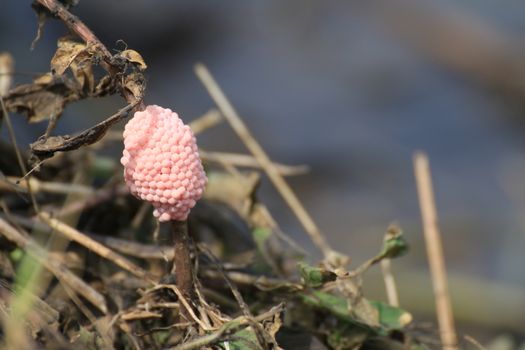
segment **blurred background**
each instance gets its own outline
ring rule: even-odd
[[[412,167],[412,155],[415,150],[425,150],[430,158],[454,306],[460,330],[486,343],[505,333],[511,337],[497,339],[503,350],[525,338],[525,204],[525,99],[525,3],[516,0],[480,1],[380,0],[340,2],[296,1],[230,1],[212,2],[145,0],[112,1],[84,0],[73,10],[109,48],[123,50],[127,46],[140,52],[149,66],[146,103],[173,108],[187,121],[197,118],[214,105],[192,70],[196,61],[206,63],[256,137],[274,160],[286,164],[308,164],[311,172],[288,180],[334,247],[352,257],[354,266],[378,252],[386,226],[395,221],[403,228],[412,248],[408,256],[395,261],[393,267],[399,285],[401,304],[420,318],[434,323],[432,294]],[[67,32],[62,23],[49,21],[33,52],[29,49],[38,27],[29,1],[6,0],[0,12],[0,51],[8,51],[15,57],[17,73],[45,72],[56,47],[56,39]],[[124,102],[117,97],[79,103],[67,109],[55,133],[75,133],[112,114]],[[268,182],[263,182],[260,194],[284,230],[318,256],[297,221]],[[210,150],[247,152],[225,123],[199,137],[200,144]],[[28,125],[20,116],[15,123],[20,144],[26,145],[44,132],[46,123]],[[365,294],[372,298],[385,298],[380,271],[373,269],[365,282]],[[16,75],[16,83],[28,81],[31,76]],[[118,160],[120,149],[107,150]]]

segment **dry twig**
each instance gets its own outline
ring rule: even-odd
[[[202,64],[195,65],[195,72],[233,129],[249,150],[254,156],[265,171],[271,181],[295,214],[314,243],[321,251],[324,254],[325,260],[336,265],[346,262],[344,257],[331,248],[320,230],[290,187],[281,175],[263,149],[253,136],[221,89],[207,68]]]
[[[113,262],[113,263],[140,278],[144,278],[152,282],[154,281],[145,270],[130,261],[126,258],[87,236],[70,226],[52,217],[47,213],[43,212],[38,217],[58,233],[65,237],[78,243],[102,257]]]
[[[227,163],[239,167],[258,168],[262,167],[259,161],[255,158],[249,155],[221,152],[210,152],[202,150],[199,150],[200,156],[204,161],[220,163],[220,164]],[[294,166],[274,163],[274,166],[281,176],[290,176],[301,175],[307,173],[309,169],[308,166],[302,165]]]
[[[387,294],[388,303],[393,306],[398,307],[399,305],[399,299],[396,284],[391,268],[391,259],[386,258],[381,261],[381,269],[385,285],[386,294]]]
[[[423,222],[426,246],[432,278],[439,326],[444,350],[457,350],[457,340],[452,309],[448,287],[447,275],[444,260],[441,237],[438,225],[438,220],[433,191],[428,159],[425,154],[419,152],[414,155],[414,166],[422,218]]]
[[[107,314],[107,308],[104,297],[65,267],[53,257],[48,255],[44,249],[30,239],[21,234],[8,223],[0,217],[0,233],[10,241],[15,243],[19,247],[25,251],[39,263],[55,275],[60,282],[68,285],[74,291],[88,300],[102,312]]]

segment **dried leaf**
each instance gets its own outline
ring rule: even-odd
[[[142,100],[144,94],[145,88],[145,80],[143,75],[139,73],[132,73],[125,76],[122,86],[126,90],[133,95],[136,100]]]
[[[55,152],[62,151],[62,152],[74,150],[84,146],[92,144],[98,141],[107,131],[112,125],[125,118],[130,110],[136,106],[134,104],[124,107],[115,114],[103,121],[73,137],[68,135],[60,136],[53,136],[45,138],[41,138],[34,143],[30,145],[33,153],[37,158],[42,159],[48,158],[53,156]]]
[[[144,60],[140,54],[136,51],[134,50],[129,49],[122,51],[119,55],[124,58],[128,61],[137,65],[140,70],[144,70],[148,67],[147,66]]]
[[[22,113],[26,115],[30,123],[39,122],[48,119],[56,119],[60,117],[63,111],[66,102],[76,100],[80,98],[79,94],[68,80],[52,76],[49,72],[35,79],[33,84],[28,84],[20,85],[10,90],[4,98],[8,111]]]
[[[51,69],[52,73],[60,75],[64,74],[64,73],[75,60],[80,61],[77,59],[84,60],[88,60],[90,56],[86,49],[87,49],[86,44],[75,41],[70,37],[64,37],[59,39],[57,44],[58,48],[51,60]]]
[[[114,93],[116,89],[115,82],[115,80],[113,79],[108,75],[101,77],[93,91],[93,95],[101,97],[104,96]]]
[[[9,99],[7,103],[6,103],[8,110],[26,114],[29,122],[34,123],[53,118],[57,118],[62,114],[65,103],[62,96],[45,90],[37,91],[33,91],[20,89],[21,95],[14,99]]]
[[[79,89],[83,91],[84,93],[89,94],[95,91],[95,79],[93,75],[93,71],[92,66],[89,61],[83,61],[81,62],[73,61],[69,67],[71,70],[75,79],[79,85]]]

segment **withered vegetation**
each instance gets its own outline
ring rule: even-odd
[[[11,349],[290,349],[419,348],[433,343],[414,325],[411,314],[391,302],[370,301],[362,294],[362,276],[371,266],[401,256],[407,249],[401,230],[393,225],[388,229],[376,256],[350,270],[348,256],[333,251],[283,178],[304,172],[304,168],[277,164],[269,159],[230,105],[205,67],[199,64],[197,73],[217,103],[219,110],[212,110],[190,124],[196,134],[204,132],[225,121],[230,123],[252,154],[229,154],[200,150],[210,180],[204,196],[190,215],[189,230],[194,243],[192,247],[196,296],[186,299],[176,287],[176,275],[171,273],[173,253],[166,229],[153,219],[150,206],[132,197],[124,185],[118,161],[101,155],[100,150],[109,143],[121,141],[121,135],[109,129],[143,106],[146,64],[139,52],[129,49],[112,54],[77,17],[69,12],[70,2],[52,0],[38,0],[33,4],[39,19],[38,38],[47,19],[60,19],[71,32],[57,41],[57,49],[50,63],[50,72],[0,94],[2,103],[2,122],[10,131],[11,143],[1,141],[0,178],[1,209],[0,218],[0,315],[3,347]],[[257,193],[261,176],[269,176],[325,257],[312,266],[312,258],[279,228],[268,207],[258,199]],[[74,135],[52,135],[67,105],[75,101],[120,94],[127,104],[105,120]],[[29,145],[17,145],[10,119],[16,114],[25,114],[28,123],[48,121],[46,133]],[[0,76],[0,86],[10,79],[9,72]]]

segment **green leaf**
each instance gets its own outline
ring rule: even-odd
[[[386,234],[381,252],[379,255],[383,258],[390,258],[390,259],[399,257],[407,253],[409,248],[408,244],[404,238],[403,232],[399,227],[395,226],[390,226]]]
[[[272,236],[272,232],[270,229],[262,227],[258,227],[253,230],[253,237],[256,244],[257,248],[261,253],[265,254],[266,252],[266,248],[265,246],[268,239]]]
[[[354,349],[358,347],[368,338],[369,334],[366,330],[356,329],[352,324],[344,323],[331,331],[327,338],[327,342],[330,348],[337,350]]]
[[[351,324],[355,327],[375,333],[374,328],[364,323],[357,320],[352,314],[348,308],[348,304],[345,298],[319,291],[313,291],[312,293],[301,295],[303,302],[308,305],[322,310],[329,313],[338,318]]]
[[[14,263],[21,261],[25,254],[23,250],[19,248],[17,248],[10,252],[9,256],[12,262],[16,262]]]
[[[250,326],[233,334],[232,339],[229,343],[229,349],[234,350],[264,350],[260,344],[254,331]]]
[[[406,311],[400,308],[392,306],[388,304],[378,301],[368,301],[374,308],[378,310],[379,316],[379,321],[383,327],[389,330],[396,329],[400,329],[408,325],[412,320],[412,315]]]
[[[305,285],[309,287],[316,288],[322,287],[326,282],[334,281],[337,277],[335,273],[328,271],[324,269],[310,266],[304,263],[300,263],[298,264],[301,275],[304,280]]]

